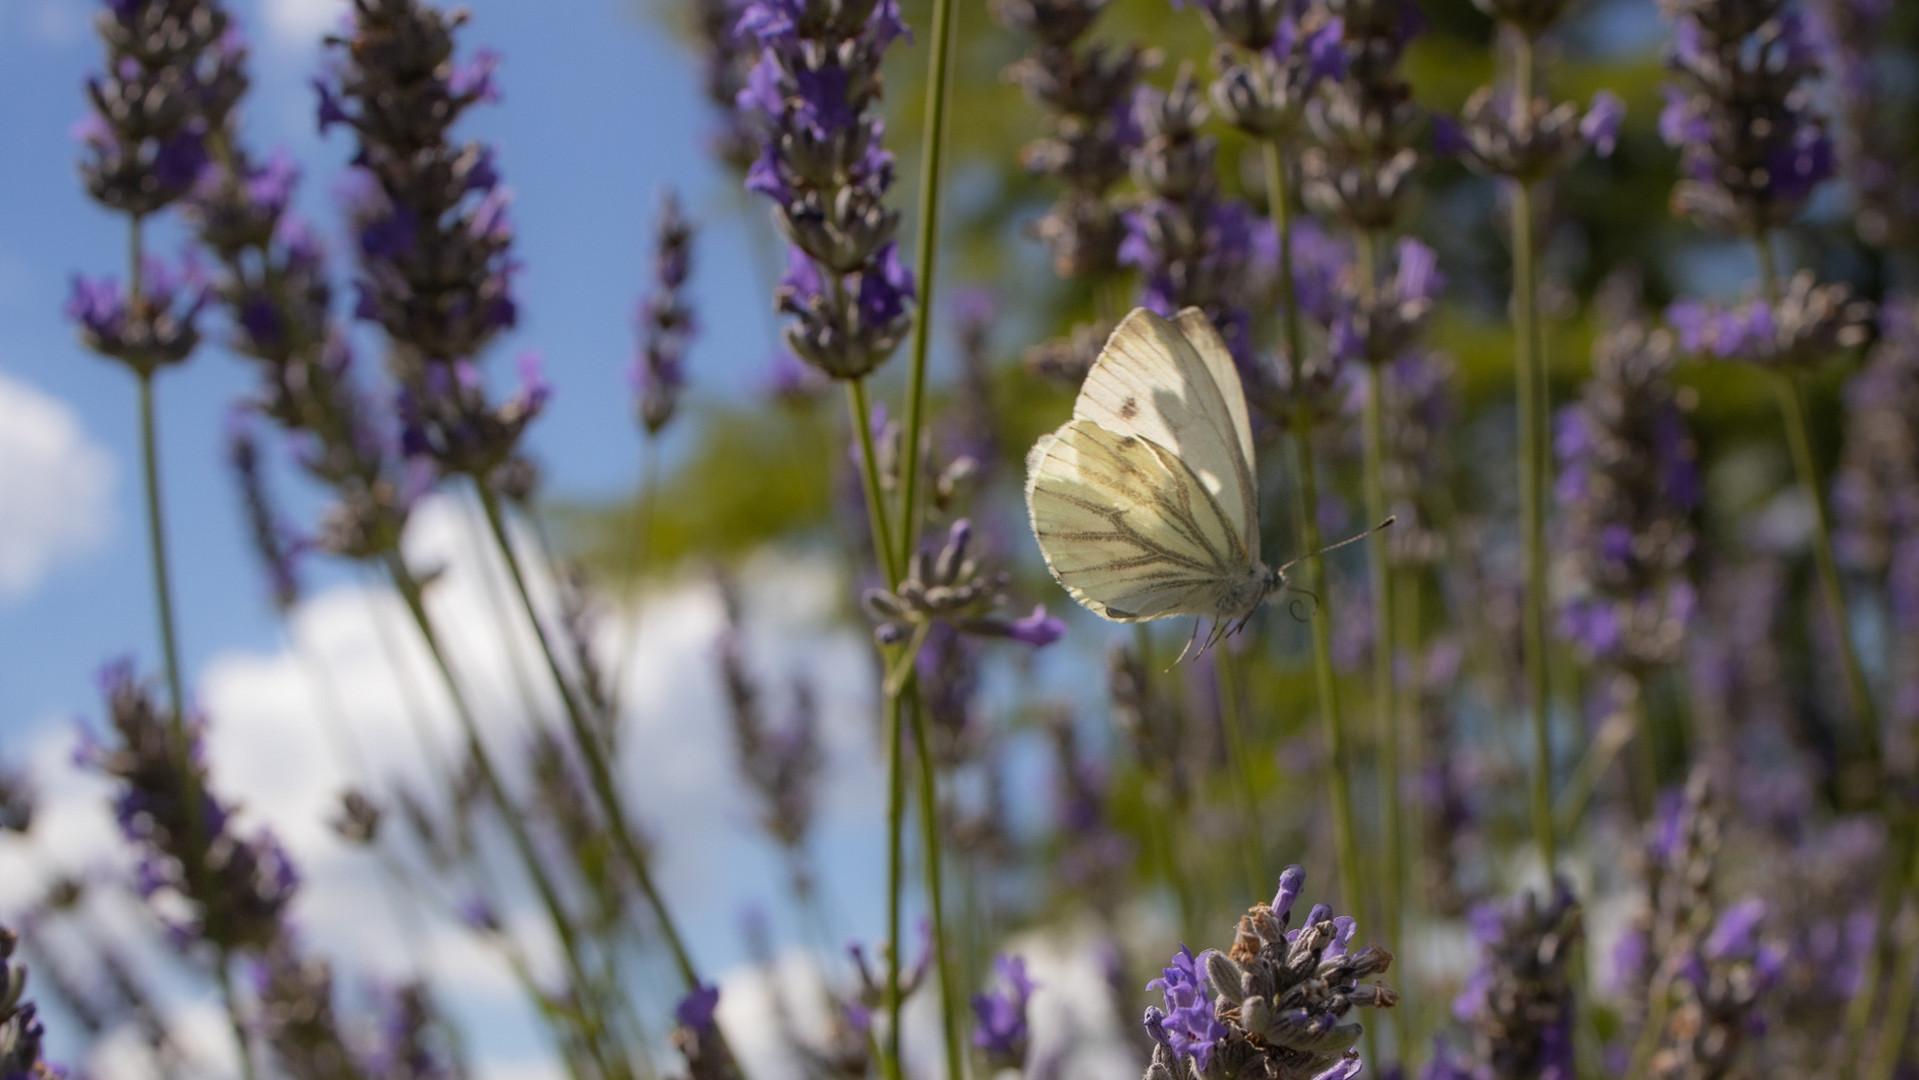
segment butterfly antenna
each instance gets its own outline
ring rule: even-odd
[[[1375,533],[1394,524],[1396,520],[1396,515],[1390,515],[1374,526],[1359,533],[1298,557],[1282,565],[1279,569],[1281,576],[1291,567],[1307,559],[1316,558],[1338,549],[1365,539]]]

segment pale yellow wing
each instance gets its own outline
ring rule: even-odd
[[[1142,437],[1179,457],[1222,508],[1246,551],[1259,552],[1257,494],[1253,471],[1253,445],[1243,388],[1226,346],[1202,311],[1188,308],[1173,322],[1141,307],[1127,316],[1113,333],[1087,377],[1075,405],[1073,418],[1090,420],[1115,433]]]
[[[1182,615],[1219,616],[1227,591],[1249,573],[1253,560],[1234,523],[1198,476],[1176,454],[1141,437],[1113,432],[1090,420],[1075,419],[1039,441],[1029,456],[1026,494],[1032,526],[1051,573],[1078,602],[1105,618],[1129,623]]]

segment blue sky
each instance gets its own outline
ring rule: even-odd
[[[663,188],[677,186],[700,221],[694,291],[706,330],[693,357],[704,394],[745,390],[770,354],[769,302],[755,285],[739,199],[702,151],[707,112],[691,54],[672,39],[654,6],[612,0],[578,0],[565,4],[479,0],[461,43],[502,52],[502,104],[472,111],[465,133],[497,142],[519,232],[521,326],[487,358],[495,379],[510,380],[512,356],[526,348],[542,351],[559,392],[531,439],[558,496],[614,495],[631,485],[637,447],[623,373],[633,349],[631,311],[648,272],[652,220]],[[94,708],[92,673],[105,658],[131,652],[147,663],[157,658],[142,527],[133,384],[128,374],[82,350],[62,311],[71,274],[124,273],[125,221],[92,205],[78,185],[69,127],[82,113],[82,80],[99,59],[88,0],[0,0],[0,144],[8,148],[0,195],[0,375],[69,405],[87,439],[103,448],[114,474],[100,540],[63,555],[31,586],[0,601],[0,737],[50,717]],[[276,625],[255,572],[221,454],[222,421],[229,402],[250,388],[246,369],[215,344],[159,384],[164,471],[184,665],[191,672],[226,646],[271,639]],[[351,151],[347,134],[316,135],[310,79],[317,67],[319,34],[336,24],[345,0],[240,0],[231,6],[252,40],[254,88],[244,108],[244,140],[254,148],[285,146],[305,168],[301,208],[337,237],[331,186]],[[170,252],[176,239],[157,228],[154,244]]]

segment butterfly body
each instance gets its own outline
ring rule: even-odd
[[[1028,458],[1027,502],[1034,532],[1053,576],[1081,604],[1110,621],[1136,622],[1181,616],[1215,619],[1220,628],[1244,622],[1272,593],[1285,587],[1285,574],[1261,562],[1252,441],[1243,391],[1227,347],[1202,312],[1190,308],[1173,321],[1137,308],[1116,329],[1083,384],[1071,420],[1038,441]]]

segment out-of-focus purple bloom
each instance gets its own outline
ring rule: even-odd
[[[239,483],[250,536],[257,554],[266,570],[274,605],[283,613],[288,612],[300,597],[300,586],[296,560],[301,543],[279,516],[270,498],[260,460],[260,451],[245,408],[236,408],[229,416],[227,432],[228,461]]]
[[[653,291],[639,306],[637,318],[641,349],[633,369],[638,399],[638,415],[647,434],[656,435],[673,418],[685,383],[684,358],[697,327],[685,287],[689,278],[693,230],[681,214],[677,197],[670,192],[665,196],[657,227]]]
[[[1672,200],[1677,211],[1711,227],[1754,235],[1794,219],[1816,187],[1835,173],[1833,141],[1805,86],[1819,74],[1819,62],[1804,18],[1792,8],[1772,18],[1750,18],[1746,12],[1720,13],[1714,4],[1673,5],[1669,12],[1675,20],[1671,65],[1680,78],[1680,86],[1668,88],[1659,126],[1663,139],[1681,150],[1680,178]]]
[[[1468,977],[1453,1005],[1454,1016],[1469,1027],[1477,1071],[1468,1075],[1540,1077],[1544,1080],[1570,1080],[1574,1075],[1573,1051],[1574,988],[1568,971],[1583,929],[1580,905],[1565,882],[1557,879],[1549,901],[1529,893],[1510,906],[1482,905],[1474,910],[1468,920],[1482,951],[1480,963]]]
[[[52,1080],[65,1074],[46,1064],[42,1057],[44,1026],[38,1018],[36,1004],[23,1000],[29,970],[12,957],[18,942],[16,932],[0,925],[0,1076],[10,1080]]]
[[[1018,1068],[1024,1063],[1030,1037],[1027,1015],[1028,1004],[1037,985],[1028,977],[1023,959],[1013,955],[999,955],[993,963],[1002,985],[987,993],[974,995],[971,1000],[976,1019],[972,1040],[974,1046],[984,1051],[994,1068]]]
[[[1843,283],[1820,285],[1808,270],[1792,277],[1775,302],[1754,296],[1734,305],[1712,304],[1686,297],[1670,304],[1665,315],[1683,350],[1713,359],[1745,362],[1777,367],[1812,366],[1864,343],[1870,335],[1871,305],[1854,299],[1851,289]]]
[[[1587,112],[1580,121],[1580,134],[1598,157],[1609,157],[1616,146],[1618,134],[1625,115],[1625,106],[1623,100],[1609,90],[1602,90],[1594,94]]]
[[[83,342],[93,351],[122,363],[146,376],[162,367],[183,362],[200,342],[196,320],[210,299],[210,289],[200,265],[189,250],[176,265],[151,257],[142,260],[139,297],[130,300],[118,279],[75,276],[65,312],[79,326]]]
[[[720,993],[719,987],[710,985],[700,985],[687,993],[675,1007],[675,1017],[681,1025],[702,1032],[708,1032],[713,1029]]]

